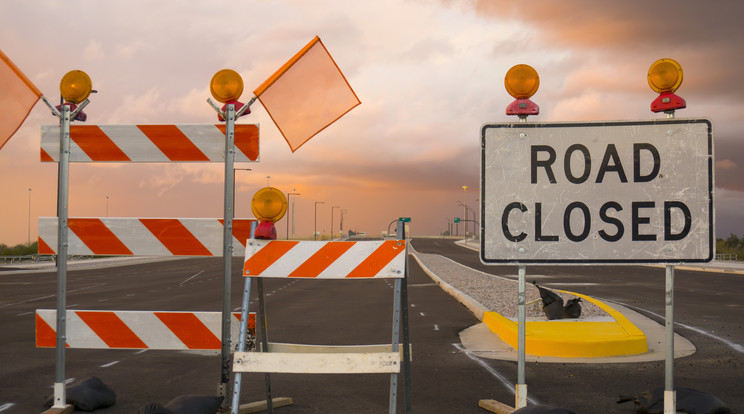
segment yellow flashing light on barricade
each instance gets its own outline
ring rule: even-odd
[[[660,95],[651,103],[651,108],[652,112],[665,112],[671,117],[676,109],[681,109],[686,107],[686,101],[674,93],[679,87],[683,80],[683,72],[679,63],[672,59],[662,58],[653,63],[648,71],[647,78],[649,86]]]
[[[524,64],[514,65],[506,74],[504,82],[507,92],[516,99],[506,107],[506,115],[518,115],[520,120],[524,121],[528,115],[535,115],[539,114],[539,106],[530,100],[529,98],[535,94],[539,87],[539,77],[535,69],[528,65]]]
[[[660,93],[668,92],[671,93],[675,92],[679,87],[683,80],[683,72],[679,63],[672,59],[662,58],[653,63],[650,68],[647,75],[649,85],[655,92]]]
[[[77,104],[88,98],[92,90],[92,83],[90,77],[85,72],[78,70],[72,70],[65,74],[61,80],[60,85],[60,92],[64,100],[70,103]]]
[[[279,190],[273,187],[266,187],[257,191],[254,195],[251,204],[251,208],[254,215],[260,222],[256,229],[255,236],[258,239],[276,239],[276,231],[274,223],[279,220],[285,215],[288,205],[285,195]]]
[[[240,75],[236,71],[229,69],[222,69],[213,76],[210,82],[210,91],[213,97],[218,101],[222,103],[232,103],[237,101],[243,93],[243,81]]]
[[[505,86],[508,93],[516,99],[527,99],[534,95],[538,89],[540,84],[539,77],[535,69],[528,65],[524,64],[514,65],[506,74],[505,79]]]

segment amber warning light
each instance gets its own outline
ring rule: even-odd
[[[66,104],[71,107],[71,112],[77,108],[77,105],[86,100],[93,91],[90,77],[84,72],[80,70],[72,70],[64,75],[60,82],[60,93]],[[87,116],[84,112],[80,111],[74,119],[82,122],[86,121]],[[57,105],[57,110],[61,110],[61,106]]]
[[[244,104],[238,101],[243,91],[243,81],[241,76],[235,71],[231,69],[222,69],[213,76],[210,82],[210,92],[217,101],[225,104],[221,109],[224,114],[227,104],[235,104],[235,108],[236,112],[240,112]],[[240,116],[250,114],[250,109],[246,108]],[[225,121],[224,117],[218,114],[219,121]]]
[[[539,77],[535,69],[528,65],[524,64],[514,65],[506,74],[505,79],[505,87],[508,93],[517,100],[507,106],[506,111],[506,115],[518,115],[520,119],[524,119],[529,115],[535,115],[539,114],[539,106],[530,100],[529,98],[535,94],[539,87]]]
[[[651,108],[652,112],[662,112],[673,113],[674,110],[686,108],[686,101],[673,93],[678,89],[682,82],[683,78],[683,72],[679,63],[672,59],[662,58],[653,63],[650,68],[647,75],[649,86],[656,92],[660,94],[651,104]]]
[[[257,191],[254,195],[251,204],[251,208],[254,215],[260,222],[256,229],[255,236],[258,239],[269,239],[273,240],[277,238],[276,231],[274,223],[282,218],[285,214],[287,210],[287,200],[284,194],[279,190],[273,187],[266,187]]]

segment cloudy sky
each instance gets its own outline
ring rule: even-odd
[[[213,124],[217,117],[207,103],[210,78],[220,69],[231,68],[242,74],[248,94],[315,36],[319,35],[363,103],[293,154],[259,102],[240,123],[260,123],[261,162],[235,165],[252,171],[237,171],[237,216],[249,217],[251,195],[267,183],[286,192],[294,190],[296,235],[312,235],[316,201],[319,232],[338,228],[339,210],[345,210],[344,227],[378,235],[395,217],[411,216],[413,234],[438,234],[447,229],[448,220],[464,215],[459,202],[478,207],[480,128],[484,123],[515,122],[503,112],[512,99],[504,89],[504,74],[515,64],[530,64],[540,73],[541,87],[533,98],[542,112],[529,120],[545,122],[652,119],[665,117],[648,110],[655,96],[645,80],[649,66],[663,56],[679,61],[684,70],[684,82],[677,92],[689,104],[676,117],[711,118],[714,126],[716,161],[716,236],[744,235],[744,88],[741,81],[744,65],[742,48],[744,4],[737,1],[561,1],[355,0],[143,1],[0,1],[0,48],[53,101],[57,101],[60,78],[71,69],[87,71],[97,91],[86,110],[89,124]],[[223,166],[216,164],[72,164],[70,178],[70,217],[102,217],[107,215],[121,217],[221,217],[223,209]],[[40,125],[57,123],[41,101],[0,154],[0,243],[15,244],[28,240],[30,199],[30,239],[36,238],[36,217],[56,215],[56,164],[39,162]],[[277,225],[281,237],[285,234],[285,220]]]

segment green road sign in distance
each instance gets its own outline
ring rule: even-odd
[[[462,220],[458,217],[454,218],[454,223],[458,223]]]
[[[409,217],[401,217],[400,216],[399,221],[404,222],[411,222],[411,218]]]

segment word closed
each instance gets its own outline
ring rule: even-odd
[[[713,256],[713,229],[712,127],[708,120],[659,120],[649,121],[603,123],[515,124],[484,125],[483,130],[481,175],[482,225],[481,258],[484,262],[545,263],[600,263],[683,262],[710,261]]]

